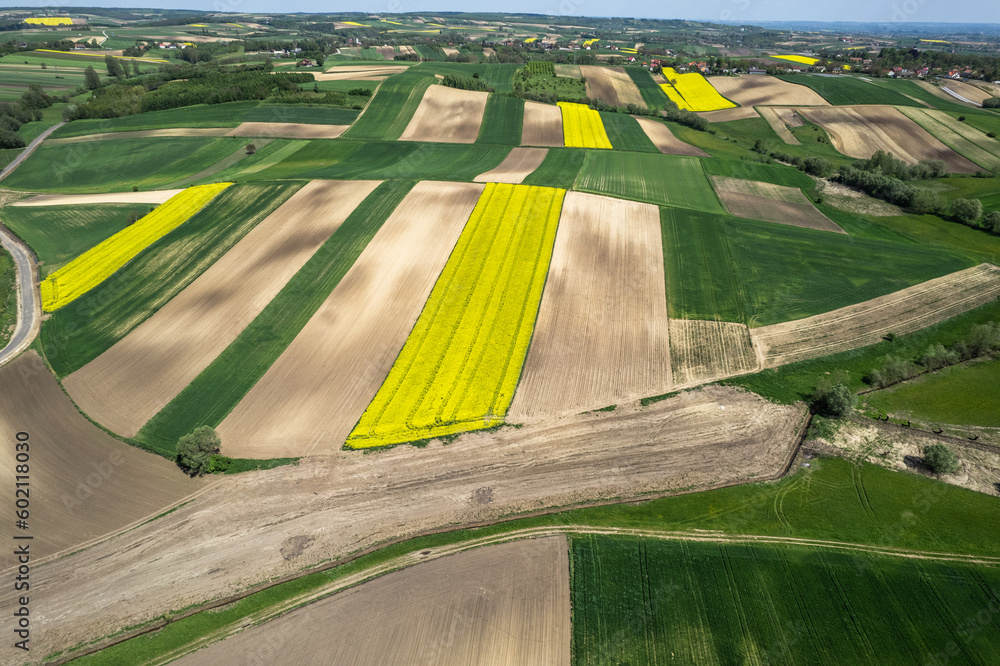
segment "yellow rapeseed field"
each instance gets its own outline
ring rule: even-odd
[[[702,75],[696,72],[680,74],[671,68],[663,68],[663,75],[667,80],[668,84],[661,84],[661,88],[674,103],[681,109],[696,112],[711,111],[736,107],[734,103],[722,97]]]
[[[79,256],[71,262],[50,275],[40,286],[43,309],[50,312],[63,307],[101,283],[152,243],[168,233],[190,218],[232,183],[218,183],[189,188],[176,195],[147,215]]]
[[[558,105],[561,109],[564,138],[564,146],[569,147],[575,147],[611,149],[612,145],[608,137],[599,113],[585,105],[576,103],[558,102]]]
[[[796,55],[776,55],[771,57],[808,65],[814,65],[820,62],[820,60],[815,58]]]
[[[565,189],[491,183],[485,189],[404,346],[381,387],[345,444],[356,449],[416,441],[495,426],[502,423],[517,385],[530,342],[551,257]]]
[[[583,46],[586,47],[591,46],[599,42],[599,39],[590,39],[585,41],[584,40]]]
[[[532,37],[524,40],[524,43],[531,43],[537,41],[538,38],[536,37]]]
[[[72,19],[69,17],[41,17],[39,18],[27,18],[24,22],[30,25],[58,26],[65,25],[72,25]]]

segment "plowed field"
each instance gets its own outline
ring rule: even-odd
[[[287,138],[323,139],[334,139],[340,137],[351,125],[334,125],[294,123],[245,122],[229,132],[227,136],[238,137],[264,137]]]
[[[755,370],[758,362],[753,350],[749,330],[744,324],[726,322],[671,319],[670,324],[670,351],[674,382],[678,386],[688,385],[748,372]]]
[[[524,117],[521,144],[529,146],[563,147],[563,140],[562,114],[559,107],[526,100],[524,107]]]
[[[405,130],[399,138],[405,141],[430,141],[452,143],[474,143],[478,137],[489,93],[463,90],[437,85],[428,87],[417,109]]]
[[[474,179],[475,182],[491,182],[515,184],[521,184],[524,179],[538,168],[544,160],[549,150],[545,148],[514,147],[502,163],[490,171],[481,174]]]
[[[665,124],[649,118],[635,117],[637,122],[652,142],[663,154],[696,156],[701,158],[710,156],[700,149],[677,139]]]
[[[626,106],[631,103],[645,108],[646,103],[635,83],[621,67],[605,67],[589,65],[580,66],[581,75],[586,79],[586,88],[587,96],[592,99],[599,99],[613,106]]]
[[[840,227],[817,209],[798,188],[788,187],[762,182],[718,176],[713,176],[712,181],[721,200],[732,215],[740,217],[840,233],[845,233]]]
[[[739,77],[715,76],[708,78],[709,83],[723,96],[746,108],[760,105],[819,106],[829,106],[828,102],[812,89],[769,76],[755,75],[737,76]]]

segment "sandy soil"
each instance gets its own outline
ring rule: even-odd
[[[181,137],[214,137],[231,135],[232,128],[170,128],[99,133],[65,138],[50,139],[46,141],[46,145],[72,144],[108,140],[128,140],[146,138]]]
[[[800,121],[795,126],[799,126],[804,124],[792,109],[781,109],[769,107],[762,107],[756,110],[768,123],[774,132],[781,138],[784,143],[791,145],[801,145],[801,143],[788,129],[790,121],[794,118]]]
[[[703,112],[697,112],[697,115],[704,118],[710,122],[726,122],[751,118],[756,118],[760,116],[755,109],[751,107],[734,107],[734,108]]]
[[[744,107],[751,107],[761,105],[819,106],[829,106],[828,102],[812,89],[769,76],[754,75],[736,77],[718,76],[708,77],[708,80],[721,95]]]
[[[670,351],[659,212],[656,206],[589,194],[571,192],[566,195],[545,288],[528,356],[507,418],[515,423],[539,417],[574,413],[666,392],[671,384]]]
[[[515,147],[499,165],[490,171],[481,174],[474,179],[475,182],[491,182],[515,184],[521,184],[524,179],[538,168],[544,160],[549,150],[545,148]]]
[[[63,385],[84,412],[112,431],[129,437],[134,436],[146,421],[157,413],[222,352],[248,325],[375,187],[379,181],[311,181],[260,223],[203,274],[134,331],[90,363],[64,379]]]
[[[334,139],[340,137],[351,125],[337,125],[290,123],[246,122],[228,132],[227,136],[242,137],[306,138],[311,139]]]
[[[712,181],[719,196],[726,208],[734,216],[839,233],[846,233],[842,228],[819,211],[799,189],[761,182],[717,176],[712,176]]]
[[[763,367],[773,367],[794,361],[826,355],[875,343],[888,333],[902,334],[918,330],[979,306],[1000,296],[1000,269],[990,264],[982,265],[934,279],[894,293],[840,309],[799,320],[752,329],[751,333],[754,345]]]
[[[89,422],[74,407],[35,351],[29,351],[0,369],[0,432],[6,444],[0,451],[0,477],[9,491],[4,507],[9,519],[4,524],[5,540],[12,545],[14,533],[32,535],[30,548],[34,563],[60,552],[67,552],[106,534],[148,519],[208,485],[205,481],[187,477],[170,461],[127,445],[113,438]],[[22,431],[28,434],[30,511],[29,530],[23,532],[14,528],[16,434]],[[0,570],[16,565],[12,547],[4,549]]]
[[[744,324],[712,321],[670,319],[670,345],[671,365],[675,384],[682,385],[703,382],[756,370],[758,361],[753,351],[749,330]]]
[[[665,124],[649,118],[634,116],[642,129],[657,148],[664,154],[708,157],[709,155],[700,149],[676,138]]]
[[[544,104],[537,102],[525,101],[524,110],[521,145],[559,147],[564,146],[561,110],[557,106]]]
[[[979,167],[946,146],[892,106],[862,105],[822,108],[802,108],[797,111],[810,120],[822,126],[829,134],[835,148],[843,154],[857,158],[868,158],[878,150],[883,150],[908,163],[914,164],[923,159],[939,159],[945,162],[949,171],[957,173],[974,173]]]
[[[412,119],[399,140],[418,141],[430,141],[456,143],[474,143],[478,137],[489,93],[456,89],[441,85],[431,85],[426,91]]]
[[[402,446],[366,454],[342,451],[303,460],[299,465],[231,477],[171,514],[83,551],[32,570],[39,583],[32,586],[33,647],[40,655],[162,615],[165,611],[225,595],[379,543],[436,528],[453,527],[522,512],[575,504],[584,500],[639,497],[649,493],[757,480],[782,472],[805,416],[804,406],[780,406],[734,388],[707,387],[641,408],[621,405],[616,411],[567,417],[533,425],[465,435],[446,446],[433,443],[424,448]],[[312,538],[310,547],[288,560],[290,546]],[[5,585],[0,603],[12,608],[13,588]]]
[[[625,106],[631,103],[645,108],[646,104],[639,90],[634,82],[622,67],[607,67],[587,65],[580,66],[581,74],[586,80],[587,97],[599,99],[613,106]]]
[[[483,185],[424,181],[418,184],[396,209],[325,302],[292,343],[218,428],[229,455],[240,457],[269,458],[338,451],[384,381],[428,297],[482,191]]]
[[[44,206],[69,205],[77,206],[110,203],[131,203],[162,204],[175,195],[183,191],[182,189],[173,189],[142,192],[123,192],[119,193],[70,195],[54,194],[41,194],[9,204],[13,206],[23,206],[27,207]]]
[[[176,662],[184,666],[215,666],[221,663],[251,664],[260,654],[273,654],[279,644],[283,660],[300,665],[350,664],[356,666],[391,664],[431,664],[444,666],[569,665],[571,637],[568,545],[565,536],[551,536],[483,547],[416,564],[301,608],[259,627],[255,627]]]

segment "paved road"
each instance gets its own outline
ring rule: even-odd
[[[41,313],[36,276],[34,258],[25,245],[0,224],[0,243],[13,257],[17,270],[18,304],[17,323],[10,341],[0,353],[0,366],[16,356],[31,344],[40,327]]]
[[[4,178],[16,168],[22,162],[53,132],[66,123],[60,122],[46,130],[34,140],[9,164],[0,171],[0,181]]]

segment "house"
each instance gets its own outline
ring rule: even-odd
[[[749,70],[749,74],[754,74],[765,75],[767,70],[756,67],[750,67]]]
[[[956,79],[960,78],[960,76],[958,70],[949,70],[946,76],[946,78],[952,79]]]

